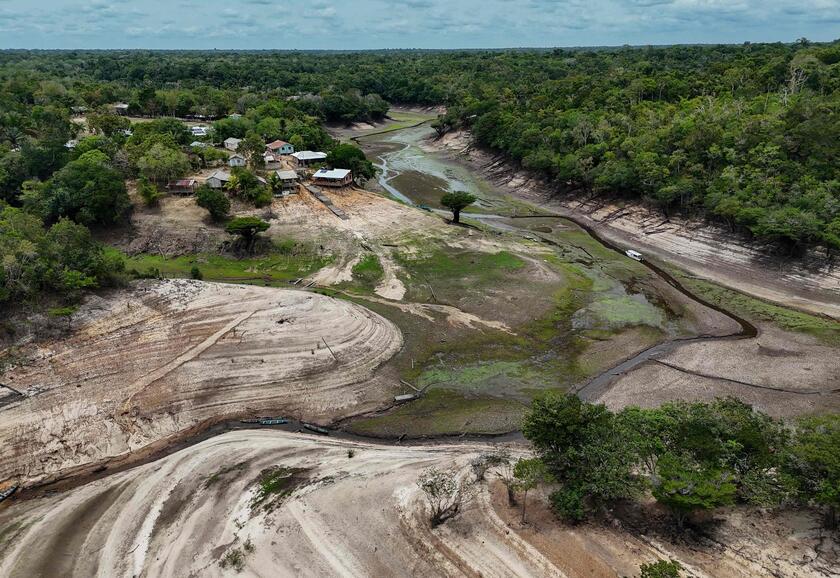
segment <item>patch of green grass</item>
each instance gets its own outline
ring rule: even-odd
[[[124,256],[127,271],[135,270],[142,275],[150,271],[158,271],[163,277],[190,278],[194,267],[198,267],[205,281],[244,283],[256,283],[274,285],[310,275],[330,262],[331,258],[318,254],[307,246],[298,246],[278,245],[270,254],[240,259],[229,256],[208,253],[167,258],[159,255],[141,254],[133,256]]]
[[[384,276],[384,270],[377,255],[373,254],[366,254],[352,269],[352,274],[354,281],[366,287],[373,288]]]
[[[265,511],[270,512],[280,504],[284,498],[291,494],[294,490],[304,479],[300,474],[305,471],[297,468],[288,468],[280,466],[263,470],[257,480],[257,488],[251,501],[251,507],[252,511],[262,507]]]
[[[587,328],[604,329],[620,329],[626,327],[643,325],[659,328],[663,326],[665,319],[663,312],[646,301],[629,296],[609,296],[605,298],[596,300],[586,308],[583,314]]]
[[[485,253],[465,250],[455,248],[434,246],[430,249],[423,250],[413,253],[398,251],[394,255],[396,261],[407,275],[404,280],[413,300],[435,300],[430,294],[434,290],[436,297],[450,298],[463,293],[465,287],[474,288],[503,282],[517,271],[525,266],[525,261],[510,252]],[[433,289],[428,289],[427,284],[431,285]]]
[[[840,322],[783,307],[704,280],[693,278],[677,271],[677,275],[685,286],[708,301],[748,319],[772,323],[784,330],[808,334],[829,345],[840,346]]]
[[[403,435],[414,437],[467,433],[504,433],[518,429],[526,408],[523,404],[511,400],[488,397],[466,397],[454,391],[446,389],[429,389],[422,398],[399,407],[388,414],[360,420],[353,422],[350,427],[351,431],[361,434],[397,437]]]

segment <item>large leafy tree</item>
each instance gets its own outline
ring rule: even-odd
[[[142,175],[149,180],[159,183],[174,179],[187,173],[190,168],[189,158],[183,153],[175,148],[166,146],[161,143],[156,143],[136,162]]]
[[[208,211],[213,221],[220,222],[226,219],[231,207],[230,201],[225,193],[218,189],[214,189],[206,185],[202,185],[196,192],[196,203],[201,207]]]
[[[121,174],[111,166],[107,155],[96,149],[82,155],[57,172],[51,182],[42,190],[44,211],[47,221],[55,221],[64,216],[84,225],[110,225],[121,221],[129,209],[130,204],[125,185]]]
[[[634,496],[642,487],[634,471],[635,455],[620,421],[602,405],[589,404],[580,400],[577,396],[550,394],[535,400],[523,423],[523,434],[533,445],[540,459],[559,486],[552,496],[552,502],[558,513],[571,520],[580,520],[594,507],[602,506],[619,499]]]
[[[229,234],[238,236],[242,239],[246,252],[252,253],[259,233],[266,231],[269,228],[270,224],[256,217],[237,217],[228,222],[225,229]]]
[[[448,208],[452,211],[454,223],[460,223],[460,214],[463,209],[474,203],[477,199],[475,196],[469,193],[461,191],[454,192],[448,192],[442,196],[440,202],[443,206]]]
[[[365,153],[359,148],[353,145],[344,143],[337,145],[329,152],[326,161],[331,167],[350,169],[353,173],[355,179],[363,181],[371,178],[375,175],[375,170],[373,165],[366,157]]]
[[[838,511],[840,511],[840,414],[804,418],[798,423],[789,455],[788,467],[799,482],[802,501],[806,503],[813,502],[824,508],[826,525],[830,528],[836,528],[838,524]]]

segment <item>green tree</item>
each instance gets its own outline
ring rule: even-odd
[[[336,145],[329,153],[326,160],[327,164],[335,168],[342,168],[351,170],[355,179],[366,180],[372,178],[375,174],[375,169],[372,163],[368,161],[363,151],[359,148],[353,145],[344,143]]]
[[[655,498],[672,511],[680,529],[684,527],[685,522],[695,511],[710,510],[734,503],[737,489],[727,473],[708,465],[697,463],[686,455],[664,454],[659,460],[658,477],[654,479],[652,491]]]
[[[137,187],[138,193],[148,207],[157,206],[162,195],[155,184],[151,182],[144,177],[138,180]]]
[[[92,130],[106,137],[111,137],[119,134],[123,131],[128,130],[131,126],[130,120],[124,116],[113,114],[102,114],[92,113],[87,116],[87,124]]]
[[[513,474],[516,481],[517,489],[523,492],[522,507],[522,516],[521,520],[523,524],[526,522],[526,513],[527,495],[529,491],[552,479],[545,464],[538,458],[530,458],[528,459],[521,459],[517,461],[514,467]]]
[[[825,509],[825,523],[828,528],[835,529],[838,525],[838,510],[840,510],[840,414],[804,418],[799,421],[789,453],[788,467],[798,481],[803,503],[813,502]]]
[[[52,180],[44,190],[46,212],[45,216],[48,221],[54,221],[66,216],[84,225],[109,225],[120,221],[125,215],[130,207],[130,203],[122,176],[110,165],[108,157],[100,151],[94,150],[86,153],[57,172]]]
[[[190,169],[190,165],[188,157],[180,151],[174,148],[168,147],[161,143],[157,143],[152,146],[145,155],[140,158],[137,163],[139,170],[144,177],[152,181],[159,183],[168,181],[186,174]]]
[[[247,253],[252,253],[258,234],[267,230],[270,226],[270,224],[256,217],[238,217],[231,220],[226,226],[226,232],[232,235],[238,235],[242,240]]]
[[[453,215],[453,223],[460,223],[460,214],[463,209],[474,203],[477,199],[475,196],[469,193],[461,191],[450,192],[443,195],[440,201],[441,205],[451,210]]]
[[[196,203],[201,207],[208,211],[213,221],[220,222],[226,219],[231,207],[230,201],[223,191],[209,187],[206,184],[199,187],[196,193]]]
[[[577,396],[549,394],[534,400],[523,421],[523,434],[532,443],[537,454],[560,487],[551,496],[553,507],[562,516],[571,520],[580,520],[594,507],[605,505],[618,499],[632,497],[641,491],[642,485],[634,471],[637,460],[628,432],[624,430],[623,423],[603,406],[583,402]]]

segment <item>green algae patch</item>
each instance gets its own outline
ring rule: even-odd
[[[499,434],[518,430],[527,407],[523,404],[515,401],[484,396],[465,396],[455,391],[446,389],[430,389],[422,398],[399,407],[387,414],[355,421],[350,426],[350,431],[358,434],[389,437],[418,437],[467,433]]]

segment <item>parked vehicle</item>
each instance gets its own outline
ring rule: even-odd
[[[640,262],[644,259],[643,255],[639,252],[634,250],[629,249],[625,251],[625,253],[630,258]]]

